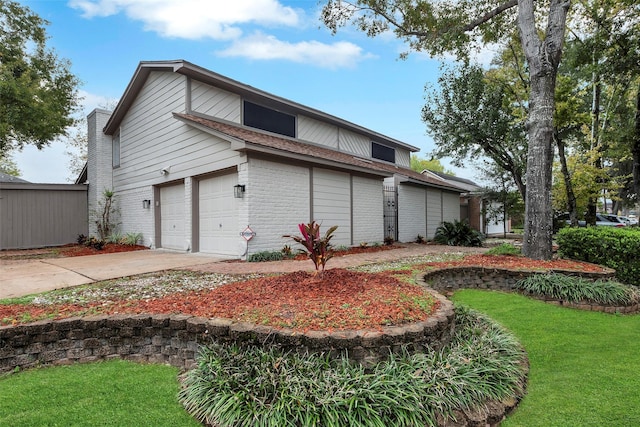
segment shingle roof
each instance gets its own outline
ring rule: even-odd
[[[0,173],[0,182],[14,182],[23,183],[27,183],[30,181],[27,181],[18,177],[14,176],[1,172]]]
[[[249,151],[258,150],[259,147],[276,150],[284,157],[290,157],[291,155],[304,156],[308,161],[315,162],[322,160],[344,165],[348,170],[356,168],[380,175],[391,176],[395,174],[405,176],[415,183],[461,192],[465,191],[452,184],[416,172],[408,168],[401,167],[391,164],[368,159],[364,159],[345,152],[339,151],[291,138],[283,137],[251,129],[244,126],[188,114],[173,113],[175,117],[187,123],[197,125],[250,145],[245,145],[242,149]]]

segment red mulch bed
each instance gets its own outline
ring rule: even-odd
[[[374,274],[348,271],[343,269],[333,269],[317,275],[302,271],[279,276],[256,279],[224,285],[214,290],[176,294],[159,299],[128,301],[94,302],[86,305],[62,304],[41,307],[29,305],[0,305],[0,324],[14,324],[46,318],[59,319],[75,315],[98,314],[187,314],[209,318],[219,317],[304,331],[314,330],[378,329],[386,325],[397,325],[426,319],[438,306],[439,302],[423,289],[418,286],[402,282],[388,274]]]
[[[127,245],[106,243],[100,251],[94,248],[83,245],[75,245],[65,246],[59,249],[61,257],[70,257],[103,254],[146,250],[150,248],[139,245]]]
[[[541,260],[534,260],[520,256],[488,255],[480,254],[478,255],[468,255],[460,260],[428,263],[424,264],[434,268],[441,268],[465,266],[476,266],[490,268],[497,268],[517,270],[566,270],[590,272],[605,272],[610,270],[608,268],[593,264],[565,259]]]

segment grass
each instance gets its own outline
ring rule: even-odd
[[[475,290],[461,290],[454,295],[454,300],[470,306],[488,315],[512,331],[526,348],[531,364],[527,395],[518,408],[501,426],[506,427],[524,426],[528,427],[577,426],[640,426],[640,358],[638,354],[640,339],[640,315],[622,316],[557,307],[519,295]]]
[[[178,369],[162,365],[146,365],[117,360],[108,362],[32,370],[0,378],[0,425],[16,427],[27,426],[178,426],[200,426],[182,407],[177,400],[179,387],[177,379]]]

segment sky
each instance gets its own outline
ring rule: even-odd
[[[341,118],[420,148],[419,156],[428,158],[434,146],[420,117],[427,83],[435,84],[440,73],[440,61],[416,52],[403,61],[398,56],[407,48],[391,34],[370,38],[353,28],[342,28],[333,36],[319,20],[320,6],[316,0],[22,0],[18,1],[48,21],[49,46],[61,57],[71,61],[71,70],[82,82],[80,92],[85,115],[98,106],[113,105],[120,98],[140,61],[183,59],[238,81]],[[14,155],[23,179],[38,183],[64,183],[73,181],[69,168],[68,147],[61,141],[54,141],[48,148],[39,151],[31,146]],[[445,159],[441,162],[458,176],[475,179],[476,170],[455,168]]]

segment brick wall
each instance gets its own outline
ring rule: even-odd
[[[102,131],[112,112],[100,109],[95,109],[87,116],[88,134],[87,178],[89,182],[88,191],[89,227],[89,235],[94,236],[98,236],[96,221],[98,218],[100,209],[100,204],[104,199],[102,195],[105,190],[113,190],[112,145],[112,141],[111,136],[104,135]]]

